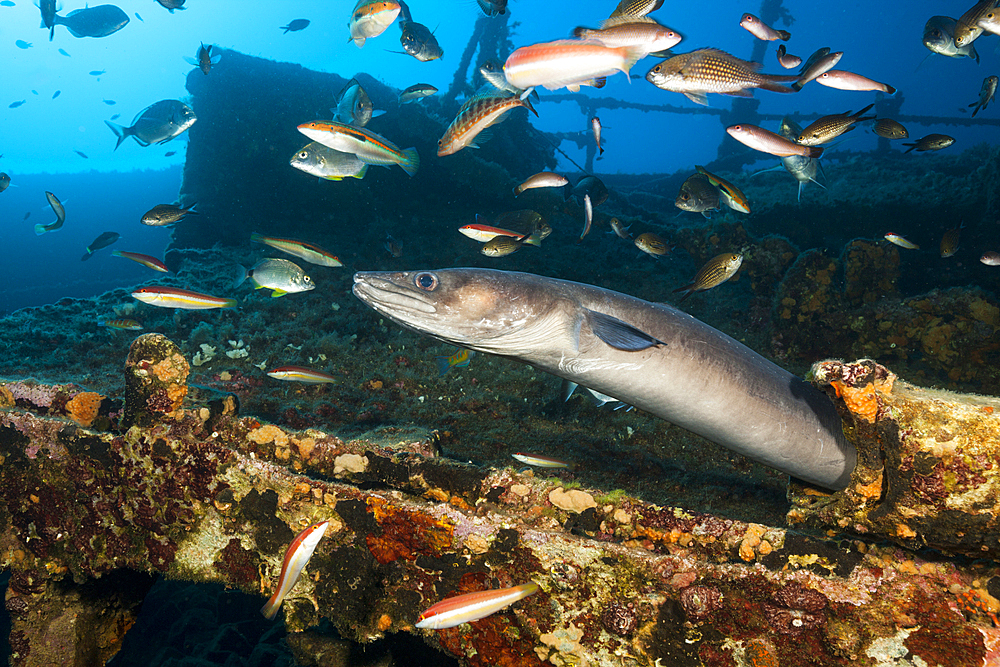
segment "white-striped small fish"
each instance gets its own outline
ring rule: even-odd
[[[566,468],[571,467],[569,463],[554,458],[541,455],[524,453],[516,453],[511,456],[521,462],[531,466],[545,468]]]
[[[540,590],[539,586],[534,581],[509,588],[476,592],[445,599],[423,611],[414,627],[433,629],[445,629],[484,618]]]
[[[312,525],[305,529],[293,540],[285,554],[277,588],[272,596],[262,608],[261,613],[269,620],[274,618],[283,600],[295,585],[301,573],[312,556],[318,544],[324,535],[329,525],[329,520]]]
[[[313,369],[297,366],[283,366],[267,372],[267,376],[277,379],[287,381],[294,381],[309,384],[314,384],[335,383],[339,382],[338,378],[330,374]]]

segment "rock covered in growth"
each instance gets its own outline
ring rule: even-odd
[[[149,427],[172,416],[182,405],[187,392],[187,379],[190,368],[176,344],[161,334],[151,333],[137,337],[131,345],[125,368],[126,392],[122,426],[126,428],[134,425]]]
[[[927,546],[949,553],[997,559],[1000,555],[1000,522],[996,500],[1000,494],[1000,399],[920,388],[897,379],[892,372],[870,359],[849,363],[826,361],[813,365],[813,382],[829,393],[842,413],[847,438],[858,448],[858,464],[847,490],[830,495],[793,483],[790,494],[793,506],[788,515],[789,522],[890,540],[915,550]]]

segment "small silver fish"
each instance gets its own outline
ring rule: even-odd
[[[904,143],[902,145],[911,147],[905,153],[915,150],[919,152],[928,151],[936,151],[948,147],[954,143],[955,139],[951,136],[940,134],[929,134],[913,143]]]
[[[988,251],[981,256],[980,261],[984,264],[990,266],[1000,266],[1000,253],[993,251]]]
[[[603,156],[604,149],[601,143],[601,137],[602,127],[600,119],[596,116],[591,119],[592,129],[596,144],[599,150],[599,155]]]
[[[407,88],[400,93],[398,99],[398,104],[404,104],[433,95],[438,92],[437,88],[429,84],[418,83]]]

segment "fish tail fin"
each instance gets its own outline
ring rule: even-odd
[[[404,158],[399,164],[402,169],[411,177],[418,171],[420,163],[420,159],[416,149],[411,147],[402,151]]]
[[[524,243],[528,245],[532,245],[537,247],[541,247],[541,237],[536,233],[534,233],[524,239]]]
[[[186,214],[199,214],[199,212],[195,210],[196,205],[197,207],[197,202],[194,202],[189,206],[184,209]]]
[[[357,173],[353,175],[354,178],[359,179],[363,179],[368,171],[369,164],[365,163],[362,167]]]
[[[249,270],[245,267],[239,264],[232,286],[233,289],[237,288],[243,284],[250,276]]]
[[[673,292],[685,292],[681,297],[678,302],[678,303],[682,302],[689,296],[694,292],[695,282],[687,285],[673,290]]]
[[[781,93],[794,93],[799,91],[799,88],[796,88],[794,83],[789,87],[773,81],[766,81],[760,84],[759,88],[772,92]]]
[[[579,39],[583,37],[588,31],[588,29],[582,26],[577,26],[572,32],[572,36]]]
[[[85,253],[81,258],[81,261],[85,261],[87,260],[92,256],[93,252],[88,247]]]
[[[904,143],[901,145],[906,146],[910,146],[909,150],[904,151],[904,154],[910,152],[914,150],[917,144],[915,143]],[[36,227],[37,229],[37,224]]]
[[[808,153],[807,157],[814,158],[819,158],[822,154],[825,148],[817,146],[812,147],[808,147]]]
[[[277,599],[277,595],[271,597],[266,604],[261,608],[261,612],[264,617],[269,620],[273,620],[277,614],[282,600]]]
[[[801,201],[801,196],[803,188],[805,184],[805,182],[803,181],[799,181],[798,186],[797,198],[797,202],[800,203]]]
[[[34,225],[34,231],[36,235],[41,235],[45,234],[47,230],[45,225],[39,223]]]
[[[980,109],[984,107],[977,107],[972,113],[971,117],[974,118]],[[971,105],[969,106],[973,106],[975,105]]]
[[[110,121],[105,121],[106,125],[114,132],[117,138],[117,142],[115,148],[116,151],[117,149],[129,134],[129,129]]]
[[[526,98],[522,100],[525,107],[537,117],[539,116],[533,105],[531,104],[530,99]]]
[[[640,47],[622,47],[624,59],[622,70],[631,84],[631,77],[629,71],[641,58],[645,56],[645,52]]]
[[[121,257],[123,256],[122,253],[123,252],[119,250],[115,250],[111,252],[112,256]]]
[[[785,30],[776,30],[775,32],[777,33],[782,41],[788,41],[791,36],[790,32]]]
[[[435,358],[438,370],[438,376],[441,377],[445,376],[449,371],[451,367],[450,357],[446,356],[436,356]]]
[[[523,191],[520,185],[519,185],[512,188],[513,196],[518,197]]]

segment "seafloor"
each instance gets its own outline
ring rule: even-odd
[[[435,357],[456,351],[384,321],[350,295],[353,271],[471,266],[525,271],[593,284],[651,300],[677,304],[675,289],[687,283],[704,261],[723,251],[744,252],[741,272],[719,288],[687,298],[682,308],[801,375],[820,358],[873,358],[915,385],[1000,395],[1000,303],[996,297],[1000,269],[978,263],[980,253],[997,248],[1000,150],[986,145],[952,148],[940,154],[845,154],[825,160],[826,190],[810,184],[796,203],[794,181],[785,174],[721,174],[745,190],[753,213],[679,214],[672,201],[687,173],[602,176],[612,195],[595,210],[594,229],[581,241],[582,207],[559,191],[532,191],[514,200],[510,188],[526,176],[554,164],[551,149],[515,114],[483,149],[436,160],[433,147],[453,111],[434,100],[394,109],[391,90],[363,76],[377,108],[390,108],[369,127],[425,157],[419,174],[410,180],[398,169],[371,169],[364,181],[320,182],[287,166],[288,158],[305,142],[294,126],[323,113],[344,79],[227,52],[224,68],[188,80],[199,121],[191,129],[182,198],[200,211],[175,227],[165,261],[174,273],[152,275],[149,284],[170,285],[239,299],[238,310],[172,311],[139,304],[123,288],[89,299],[70,299],[9,314],[0,323],[0,379],[71,383],[111,398],[123,396],[122,366],[135,334],[101,327],[97,321],[128,316],[177,343],[192,367],[189,383],[238,396],[240,413],[293,430],[317,428],[347,440],[433,433],[443,455],[488,468],[511,466],[513,452],[540,453],[575,463],[572,471],[556,473],[563,481],[736,520],[778,527],[785,524],[787,477],[646,414],[597,407],[583,394],[563,402],[558,379],[504,359],[476,355],[469,366],[439,377]],[[248,241],[251,232],[308,240],[340,256],[344,268],[305,267],[318,285],[314,291],[277,298],[231,284],[237,268],[277,254]],[[477,244],[455,231],[480,212],[489,219],[518,208],[540,212],[554,231],[544,243],[496,260],[480,255]],[[255,609],[261,600],[221,597],[194,586],[151,608],[204,611],[204,623],[246,624],[224,606]],[[212,651],[195,641],[150,655],[153,628],[139,624],[135,634],[149,639],[124,648],[114,665],[138,657],[151,664],[175,664]],[[655,231],[674,245],[672,254],[656,260],[608,232],[610,217],[622,219],[634,234]],[[283,365],[313,366],[338,376],[337,384],[310,386],[270,379],[264,371]],[[943,259],[936,248],[944,231],[964,224],[958,254]],[[881,239],[889,231],[919,242],[921,250],[903,250]],[[287,654],[259,649],[253,664],[288,664]],[[228,652],[251,659],[245,631],[240,629]],[[382,245],[388,233],[402,244],[402,255],[394,258]]]

